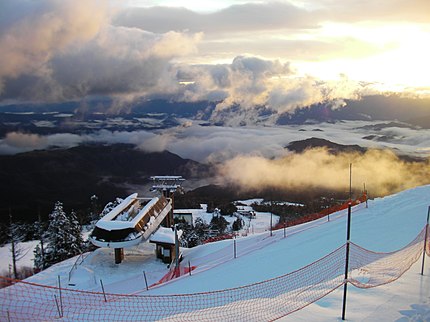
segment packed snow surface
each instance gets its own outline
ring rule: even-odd
[[[309,223],[273,232],[253,233],[248,229],[248,236],[204,245],[189,249],[182,249],[184,258],[183,262],[197,267],[191,276],[187,275],[146,290],[143,277],[145,273],[150,285],[160,279],[167,271],[166,265],[155,259],[153,245],[144,243],[133,249],[127,251],[124,262],[119,265],[114,264],[112,250],[100,249],[88,255],[77,269],[73,270],[70,282],[73,288],[100,291],[99,279],[103,280],[106,292],[134,294],[181,294],[217,290],[250,284],[286,274],[314,262],[345,243],[346,237],[346,210],[330,215],[330,221],[325,218]],[[430,186],[422,186],[390,196],[369,201],[367,209],[364,204],[354,207],[352,214],[351,241],[367,249],[378,252],[390,252],[400,249],[412,241],[425,226],[430,202]],[[372,289],[358,289],[350,285],[348,291],[347,320],[355,321],[430,321],[430,259],[426,258],[426,268],[423,277],[419,274],[421,267],[421,259],[405,274],[398,280],[390,284]],[[342,289],[340,288],[308,307],[283,318],[286,321],[327,321],[340,320],[342,304]],[[68,275],[76,258],[58,264],[28,279],[29,281],[56,286],[57,276],[61,277],[63,285],[69,284]],[[236,246],[236,258],[234,258],[234,242]]]

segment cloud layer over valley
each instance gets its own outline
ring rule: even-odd
[[[392,152],[388,150],[369,150],[363,154],[357,153],[341,153],[334,155],[330,153],[324,148],[313,148],[298,154],[292,154],[275,160],[254,156],[239,156],[220,166],[221,177],[226,183],[234,185],[243,190],[257,190],[267,188],[274,188],[299,190],[305,190],[311,188],[322,188],[334,190],[347,192],[349,188],[349,164],[352,163],[353,167],[352,185],[354,189],[361,189],[365,183],[372,196],[386,195],[417,186],[430,183],[430,158],[425,162],[410,162],[402,160]]]
[[[40,135],[12,132],[0,141],[0,150],[2,154],[9,154],[53,147],[69,147],[87,143],[129,143],[146,152],[157,152],[168,150],[182,157],[214,165],[218,170],[219,175],[215,182],[222,184],[237,184],[240,189],[256,189],[269,187],[303,189],[310,187],[321,187],[346,191],[349,181],[349,163],[353,163],[354,172],[353,179],[354,187],[359,188],[365,183],[373,195],[390,193],[425,183],[430,183],[429,145],[430,139],[430,130],[395,127],[389,127],[379,130],[375,123],[358,121],[332,124],[307,125],[284,127],[251,127],[241,128],[209,126],[200,126],[187,121],[185,126],[154,132],[144,131],[126,132],[101,130],[90,134],[80,135],[64,133],[44,136]],[[327,150],[319,148],[308,150],[302,153],[292,153],[285,148],[290,142],[303,140],[312,137],[318,137],[345,145],[357,144],[371,149],[364,154],[352,153],[330,154]],[[427,159],[426,162],[407,161],[395,155],[393,151]],[[390,137],[392,142],[367,140],[365,137],[372,134]]]

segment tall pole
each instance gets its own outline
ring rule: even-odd
[[[349,199],[348,212],[347,225],[346,252],[345,265],[344,286],[343,302],[342,313],[342,320],[345,320],[346,309],[347,289],[348,280],[349,262],[350,241],[351,219],[351,212],[352,190],[352,163],[350,163],[350,170],[349,191]]]
[[[352,197],[352,163],[350,163],[350,175],[349,190],[349,199],[351,203]]]
[[[426,252],[427,244],[428,232],[429,228],[430,210],[430,205],[428,208],[427,218],[426,227],[424,243],[423,256],[422,262],[421,275],[423,275],[424,271],[424,267]]]
[[[368,199],[367,194],[366,185],[367,184],[363,183],[364,187],[364,191],[363,191],[365,196],[366,208],[368,208]]]
[[[273,224],[272,217],[273,215],[271,211],[270,222],[270,236],[272,236],[272,228]]]
[[[351,202],[348,206],[348,213],[347,228],[347,232],[346,253],[345,269],[344,288],[343,301],[342,316],[342,320],[345,320],[346,306],[347,289],[349,265],[349,259],[350,239],[351,219]]]
[[[175,243],[175,264],[177,268],[179,265],[179,243],[177,230],[177,226],[175,223],[174,225]]]

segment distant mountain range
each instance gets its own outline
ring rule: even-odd
[[[176,155],[167,151],[155,153],[147,153],[137,149],[134,145],[120,144],[112,145],[83,145],[68,149],[58,149],[28,152],[9,156],[0,156],[0,193],[2,200],[0,207],[0,221],[8,221],[8,210],[12,209],[14,217],[18,219],[37,218],[38,210],[45,217],[52,211],[54,202],[58,200],[63,202],[66,209],[82,210],[89,208],[91,195],[97,195],[101,206],[118,197],[123,197],[127,195],[127,184],[147,184],[150,175],[181,175],[187,178],[203,177],[209,173],[209,167],[191,160],[183,159]]]
[[[362,153],[366,151],[366,149],[358,145],[343,145],[332,142],[328,140],[313,137],[308,139],[297,141],[290,142],[286,147],[288,150],[293,151],[297,153],[301,153],[307,149],[321,147],[327,148],[330,153],[335,154],[342,152],[357,152]]]
[[[202,125],[235,126],[243,126],[260,124],[265,125],[283,125],[328,122],[335,122],[345,120],[365,120],[398,121],[425,128],[430,128],[430,98],[414,98],[402,97],[394,95],[390,96],[375,95],[365,96],[359,100],[345,100],[345,106],[337,108],[330,101],[297,109],[292,112],[280,114],[263,106],[257,106],[251,109],[245,109],[235,105],[222,110],[216,110],[217,102],[202,101],[198,102],[175,102],[163,100],[143,100],[135,102],[129,106],[116,107],[111,99],[100,97],[82,102],[73,102],[50,104],[17,104],[0,106],[0,137],[11,131],[21,131],[41,134],[64,133],[86,133],[102,129],[113,131],[126,131],[163,129],[176,126],[181,124],[181,119],[191,119],[197,121]]]
[[[430,128],[430,99],[417,99],[394,96],[367,96],[357,101],[347,100],[345,106],[335,109],[330,102],[314,105],[280,115],[262,106],[249,110],[236,106],[220,111],[216,110],[216,102],[207,102],[181,103],[162,100],[143,100],[115,110],[110,99],[98,97],[82,102],[73,102],[53,104],[20,104],[0,106],[0,138],[13,131],[25,133],[45,134],[66,133],[86,134],[102,130],[115,131],[158,130],[178,126],[189,118],[202,126],[209,125],[214,126],[281,125],[327,122],[340,122],[344,120],[382,120],[381,124],[374,124],[371,130],[377,131],[385,127],[421,127]],[[169,152],[147,153],[136,149],[134,145],[120,144],[108,145],[94,144],[65,149],[50,149],[0,157],[0,193],[3,201],[0,206],[0,221],[7,221],[10,206],[16,217],[36,218],[39,208],[42,215],[47,215],[52,209],[53,203],[58,200],[64,201],[66,209],[82,210],[89,206],[91,195],[99,196],[101,205],[127,193],[127,184],[145,185],[148,176],[168,174],[200,179],[210,177],[211,167],[187,160]],[[357,146],[345,146],[317,138],[312,138],[303,141],[291,142],[286,148],[299,153],[310,147],[327,147],[330,152],[350,151],[365,152],[364,148]],[[199,190],[197,195],[221,194],[232,191],[210,187]],[[370,140],[384,140],[383,136],[372,135],[364,138]]]

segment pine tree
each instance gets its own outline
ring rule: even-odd
[[[218,230],[220,235],[224,234],[225,230],[226,231],[228,224],[228,223],[224,217],[220,215],[218,216],[214,216],[211,221],[210,225],[210,229],[217,230]]]
[[[49,224],[46,235],[45,240],[48,243],[45,251],[45,262],[47,266],[54,264],[76,255],[82,252],[83,242],[80,232],[82,231],[74,213],[68,217],[63,209],[63,204],[59,201],[55,203],[53,212],[49,216]]]
[[[242,229],[243,225],[243,220],[241,218],[237,218],[233,223],[232,226],[232,230],[235,231],[240,231],[238,230]]]
[[[98,197],[95,195],[94,195],[90,197],[90,211],[89,215],[90,221],[98,220],[99,219],[100,211],[100,207]]]
[[[82,253],[84,249],[84,242],[82,236],[82,228],[78,220],[74,211],[72,210],[70,214],[70,235],[71,242],[69,246],[69,256],[71,257]]]
[[[112,202],[107,203],[97,219],[99,219],[103,217],[110,212],[118,205],[124,200],[120,198],[116,198],[116,200]]]
[[[34,250],[34,262],[33,260],[34,269],[37,271],[43,270],[45,268],[45,264],[44,253],[41,248],[39,244],[37,244],[35,249]]]

